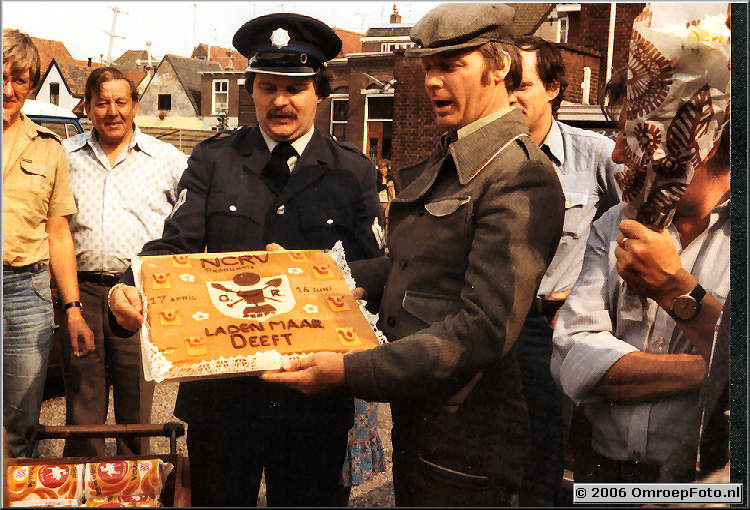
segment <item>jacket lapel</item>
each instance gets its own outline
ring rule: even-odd
[[[513,109],[480,129],[460,138],[450,146],[450,152],[455,163],[460,183],[464,185],[470,181],[519,136],[528,135],[528,129],[521,112],[517,108]]]
[[[436,152],[428,160],[423,171],[395,197],[391,202],[400,203],[406,203],[413,202],[424,196],[434,183],[443,165],[448,154],[442,155]]]
[[[257,176],[259,176],[269,161],[271,156],[260,132],[260,128],[257,125],[247,130],[245,136],[241,137],[237,144],[237,149],[240,154],[246,157],[244,164],[244,168]]]

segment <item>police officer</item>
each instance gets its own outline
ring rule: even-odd
[[[330,93],[330,77],[325,71],[325,62],[337,56],[342,43],[332,29],[316,19],[296,14],[270,14],[246,22],[236,33],[232,44],[251,61],[246,71],[246,86],[253,98],[259,125],[217,135],[195,147],[181,182],[178,202],[165,224],[162,238],[146,244],[140,255],[175,253],[263,250],[271,242],[289,249],[327,249],[341,239],[349,261],[381,254],[382,221],[376,189],[376,172],[370,161],[357,149],[338,143],[313,128],[317,104]],[[265,469],[267,503],[272,506],[334,506],[346,503],[335,497],[346,450],[347,432],[353,421],[353,400],[342,392],[312,398],[279,385],[262,382],[254,376],[181,383],[174,414],[189,424],[187,442],[191,465],[192,503],[198,506],[256,506],[261,473]],[[119,324],[131,330],[138,329],[142,318],[137,290],[132,286],[132,273],[110,293],[110,307]]]

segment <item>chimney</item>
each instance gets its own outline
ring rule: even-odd
[[[228,65],[227,69],[229,70],[233,70],[233,55],[231,50],[227,50],[226,52],[228,59]]]
[[[400,24],[402,19],[400,14],[398,13],[397,8],[395,3],[393,6],[393,11],[391,15],[390,16],[390,23],[393,24]]]
[[[92,65],[92,57],[88,57],[87,66],[87,67],[91,67]]]

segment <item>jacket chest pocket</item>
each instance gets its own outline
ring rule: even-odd
[[[225,251],[240,250],[263,249],[262,238],[263,211],[259,211],[251,197],[241,200],[224,192],[213,192],[207,197],[206,208],[206,239],[211,250],[220,250]]]
[[[465,262],[471,235],[471,225],[473,206],[470,197],[461,197],[431,201],[418,208],[407,228],[400,231],[397,235],[400,246],[399,251],[405,254],[413,254],[415,261],[432,262],[438,262],[454,266],[450,269],[461,270]]]

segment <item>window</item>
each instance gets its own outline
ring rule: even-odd
[[[381,52],[392,52],[399,49],[405,49],[410,48],[415,46],[415,43],[387,43],[383,42],[385,43],[381,43]]]
[[[171,94],[158,94],[158,110],[163,111],[171,111]]]
[[[367,98],[368,106],[367,104],[367,121],[375,120],[386,121],[392,121],[393,117],[393,96],[377,96]]]
[[[50,103],[55,105],[59,105],[59,96],[60,90],[59,83],[50,83],[49,87],[49,91]]]
[[[348,97],[332,97],[331,102],[331,116],[330,135],[340,141],[345,141],[345,132],[348,119]]]
[[[568,34],[569,20],[567,16],[561,16],[558,21],[558,43],[566,44],[568,40]]]
[[[393,122],[393,94],[381,95],[382,94],[366,96],[365,117],[365,136],[366,144],[364,151],[373,161],[377,161],[382,158],[391,159],[392,134]]]
[[[228,80],[224,79],[219,80],[213,80],[212,112],[212,115],[218,115],[221,111],[228,112]]]

